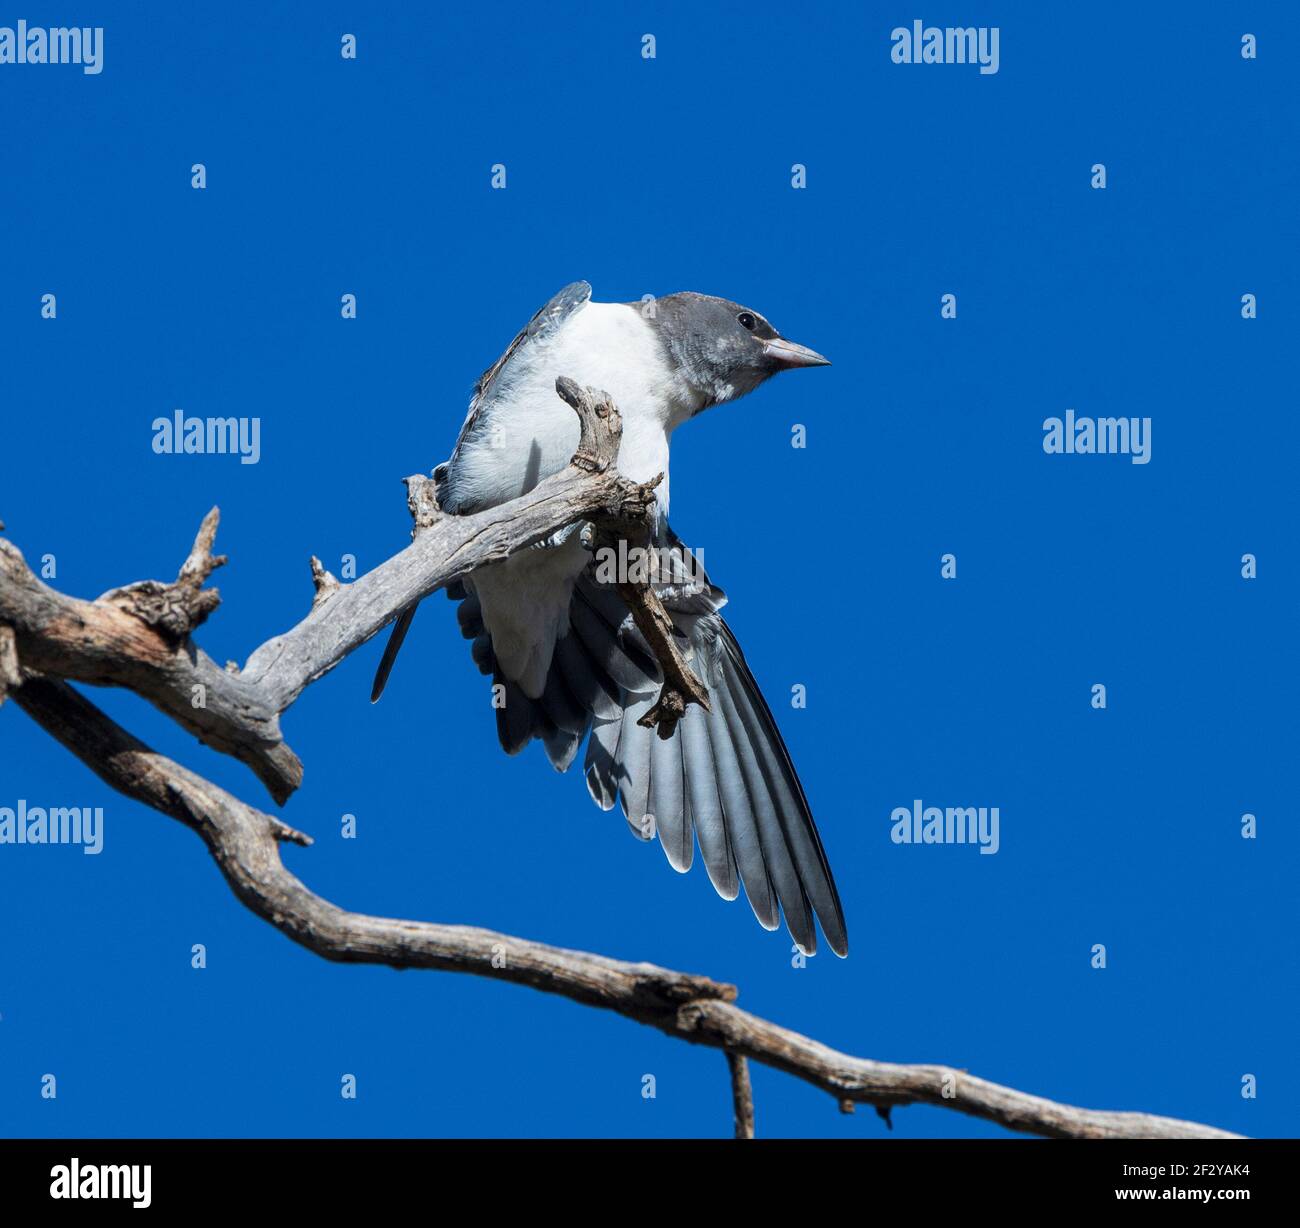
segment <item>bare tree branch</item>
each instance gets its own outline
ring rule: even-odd
[[[278,845],[283,841],[308,845],[308,838],[154,751],[128,733],[64,681],[29,677],[13,696],[19,706],[114,789],[185,824],[202,837],[236,895],[249,908],[301,944],[331,960],[466,972],[524,984],[669,1027],[680,1004],[710,998],[735,998],[735,988],[700,977],[561,949],[479,928],[381,918],[348,912],[311,892],[282,864]]]
[[[353,584],[341,585],[313,558],[315,600],[305,620],[253,652],[243,672],[220,670],[189,638],[218,602],[204,581],[225,560],[212,554],[218,514],[209,513],[175,582],[128,585],[90,603],[67,597],[38,582],[13,546],[0,540],[0,701],[7,695],[113,788],[197,831],[239,900],[301,945],[330,960],[465,972],[520,984],[624,1015],[680,1039],[724,1051],[729,1064],[738,1137],[753,1136],[753,1108],[747,1058],[784,1071],[827,1091],[842,1107],[868,1102],[884,1113],[899,1105],[925,1103],[960,1111],[1016,1130],[1058,1137],[1237,1137],[1207,1126],[1138,1113],[1085,1110],[1031,1096],[945,1066],[890,1064],[852,1057],[737,1008],[735,987],[706,977],[555,947],[479,928],[376,917],[350,912],[313,893],[282,864],[280,843],[310,844],[310,838],[143,745],[68,684],[67,679],[134,689],[207,743],[246,762],[279,801],[301,780],[301,766],[280,737],[278,717],[304,689],[415,601],[477,567],[499,560],[579,520],[626,523],[634,536],[650,511],[654,483],[638,486],[619,477],[615,465],[620,429],[618,412],[605,396],[560,381],[559,391],[580,416],[582,438],[571,466],[510,505],[471,517],[441,516],[426,478],[407,480],[414,527],[412,545]],[[660,726],[679,718],[686,702],[707,703],[707,694],[684,661],[678,662],[666,615],[649,585],[632,585],[624,595],[664,668]],[[193,708],[194,687],[205,688],[207,707]]]
[[[684,1040],[724,1050],[731,1065],[738,1131],[753,1128],[746,1058],[780,1069],[825,1090],[839,1102],[864,1102],[880,1107],[924,1103],[957,1110],[1015,1130],[1056,1137],[1115,1138],[1228,1138],[1237,1136],[1204,1125],[1138,1113],[1085,1110],[1035,1097],[941,1065],[901,1065],[851,1057],[735,1007],[736,987],[701,976],[551,946],[479,928],[382,918],[349,912],[313,893],[282,865],[279,842],[308,843],[306,837],[144,746],[62,681],[30,678],[13,695],[20,707],[115,789],[186,824],[201,835],[232,889],[243,903],[297,942],[330,960],[471,973],[524,985],[618,1013]]]
[[[178,579],[171,584],[147,581],[116,589],[92,603],[65,596],[39,582],[13,544],[0,539],[0,622],[16,631],[18,659],[29,669],[75,681],[126,687],[143,696],[205,743],[246,763],[281,804],[302,781],[302,764],[281,737],[280,716],[307,687],[393,620],[404,608],[483,565],[501,560],[577,521],[592,519],[637,525],[645,520],[653,504],[653,484],[639,485],[620,477],[615,464],[621,433],[621,418],[607,398],[588,389],[569,399],[580,419],[581,441],[573,463],[516,501],[475,515],[432,517],[409,547],[354,582],[321,596],[321,580],[312,610],[297,626],[255,649],[241,673],[221,668],[192,642],[188,634],[217,605],[216,591],[196,589],[195,584],[226,560],[210,556],[218,512],[210,511]],[[638,606],[662,607],[647,585],[633,596]]]
[[[21,685],[22,680],[16,652],[16,638],[11,627],[0,625],[0,706],[4,703],[9,691]]]
[[[314,593],[312,605],[313,611],[340,589],[340,582],[323,565],[318,557],[313,555],[310,560],[311,571],[313,579]]]
[[[743,1056],[729,1050],[726,1053],[731,1081],[733,1097],[734,1135],[735,1139],[753,1139],[755,1135],[755,1125],[752,1089],[747,1059]]]

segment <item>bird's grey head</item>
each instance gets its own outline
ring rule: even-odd
[[[797,367],[829,365],[829,360],[810,349],[784,339],[763,315],[730,300],[685,291],[653,300],[653,315],[648,304],[636,304],[656,331],[671,359],[695,390],[704,397],[704,407],[744,396],[777,372]]]

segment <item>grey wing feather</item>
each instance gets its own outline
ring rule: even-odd
[[[682,741],[680,737],[662,738],[653,730],[647,730],[651,735],[651,783],[650,812],[654,817],[660,841],[669,862],[676,871],[685,873],[692,864],[694,844],[692,822],[687,808]]]
[[[742,884],[759,924],[775,930],[783,913],[795,941],[808,953],[815,951],[817,918],[832,950],[845,955],[848,943],[841,904],[804,792],[771,713],[735,639],[719,613],[727,597],[696,567],[669,568],[656,585],[685,653],[710,691],[710,713],[692,704],[668,740],[637,723],[658,697],[659,668],[613,588],[596,583],[591,568],[574,585],[569,632],[558,641],[543,697],[533,701],[507,682],[506,709],[497,712],[502,744],[513,754],[534,737],[541,740],[553,765],[565,771],[590,727],[584,770],[589,793],[602,810],[620,804],[631,831],[641,839],[655,832],[671,865],[682,872],[690,868],[696,842],[711,882],[722,897],[734,900]],[[471,595],[462,607],[462,626],[468,636],[481,630],[481,618]],[[660,541],[681,546],[666,525]]]
[[[748,718],[744,688],[724,650],[720,683],[710,693],[727,740],[735,750],[763,861],[793,937],[805,951],[815,950],[815,933],[810,909],[801,879],[800,866],[793,857],[785,836],[785,821],[777,809],[768,777],[767,759],[772,751]],[[729,814],[734,798],[729,796],[726,800]]]
[[[768,706],[729,628],[722,622],[726,661],[724,671],[730,680],[725,689],[748,732],[752,749],[756,752],[779,825],[785,855],[794,866],[801,891],[821,921],[832,947],[842,954],[848,945],[842,909],[831,871],[800,782]],[[811,933],[811,917],[807,923]]]
[[[714,783],[719,795],[721,813],[740,878],[756,918],[765,929],[775,930],[779,923],[779,911],[747,785],[723,705],[716,686],[710,685],[711,712],[705,717],[714,768]]]
[[[622,727],[621,713],[617,719],[595,722],[589,742],[584,770],[589,792],[594,802],[604,811],[612,810],[617,801],[618,787],[618,756]]]
[[[654,735],[650,729],[640,726],[637,722],[653,707],[654,695],[631,698],[623,713],[619,752],[619,798],[625,818],[634,834],[643,839],[650,839],[655,824],[646,820],[651,814],[650,801],[653,764],[652,755]]]
[[[716,890],[724,899],[733,900],[739,894],[740,882],[719,792],[716,767],[709,738],[708,715],[697,705],[689,705],[678,727],[678,737],[681,741],[687,790],[687,805],[708,875]]]

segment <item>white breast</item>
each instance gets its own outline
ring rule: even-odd
[[[651,326],[634,306],[591,302],[577,312],[550,342],[529,342],[498,377],[482,410],[489,427],[463,447],[450,477],[458,505],[484,508],[516,497],[568,463],[579,437],[576,415],[555,393],[555,380],[560,374],[609,393],[621,412],[624,431],[619,457],[620,473],[641,482],[663,471],[666,477],[659,490],[659,503],[666,513],[668,501],[668,441],[672,430],[700,407],[701,399],[672,368]]]

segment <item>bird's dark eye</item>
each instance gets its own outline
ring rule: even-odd
[[[750,312],[741,312],[737,318],[739,323],[746,329],[752,331],[756,325],[755,317]]]

